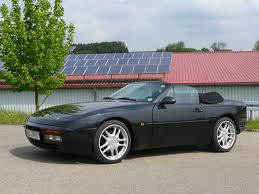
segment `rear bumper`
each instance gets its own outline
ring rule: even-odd
[[[44,125],[32,123],[27,122],[25,126],[27,128],[31,130],[38,131],[40,134],[40,141],[38,140],[31,139],[27,137],[31,144],[40,148],[45,149],[59,151],[66,153],[74,154],[83,156],[90,155],[92,151],[93,140],[93,131],[97,131],[95,130],[76,130],[66,129],[58,127]],[[47,129],[51,129],[60,130],[63,132],[59,135],[62,137],[62,142],[57,142],[49,141],[45,139],[45,131]]]

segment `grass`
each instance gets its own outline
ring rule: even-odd
[[[0,124],[24,124],[24,123],[29,116],[28,114],[19,112],[12,112],[8,111],[0,110]]]
[[[255,131],[259,132],[259,120],[249,120],[248,122],[247,120],[246,130],[249,131]]]

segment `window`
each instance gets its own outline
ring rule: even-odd
[[[110,96],[112,98],[118,99],[119,98],[128,98],[133,99],[137,101],[143,101],[152,102],[164,91],[169,87],[168,84],[161,82],[145,82],[143,83],[136,83],[130,84],[119,90]]]
[[[176,100],[176,104],[199,104],[199,96],[198,92],[195,88],[188,86],[177,85],[173,87],[167,92],[166,96],[170,96],[175,98]]]

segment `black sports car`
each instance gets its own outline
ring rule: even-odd
[[[32,115],[26,123],[25,128],[26,134],[29,140],[33,145],[46,149],[58,150],[63,152],[84,155],[93,154],[98,161],[105,163],[115,163],[120,161],[128,155],[129,150],[139,150],[143,149],[184,145],[210,145],[215,151],[224,152],[231,150],[235,143],[236,139],[236,135],[244,130],[246,119],[246,107],[244,103],[236,101],[224,100],[219,94],[215,92],[203,94],[199,93],[192,87],[180,85],[173,85],[162,82],[142,82],[130,84],[111,95],[98,102],[68,104],[52,107],[38,112]]]

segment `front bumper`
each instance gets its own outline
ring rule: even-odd
[[[38,124],[30,122],[25,123],[25,128],[36,131],[40,133],[40,142],[39,140],[35,140],[27,137],[31,144],[40,148],[59,151],[66,153],[74,154],[79,155],[85,156],[91,154],[92,150],[93,140],[92,140],[94,136],[96,130],[92,129],[93,130],[78,130],[66,129],[64,128],[45,125]],[[46,129],[51,129],[60,130],[63,132],[59,135],[62,137],[62,142],[58,142],[48,141],[45,137]]]

